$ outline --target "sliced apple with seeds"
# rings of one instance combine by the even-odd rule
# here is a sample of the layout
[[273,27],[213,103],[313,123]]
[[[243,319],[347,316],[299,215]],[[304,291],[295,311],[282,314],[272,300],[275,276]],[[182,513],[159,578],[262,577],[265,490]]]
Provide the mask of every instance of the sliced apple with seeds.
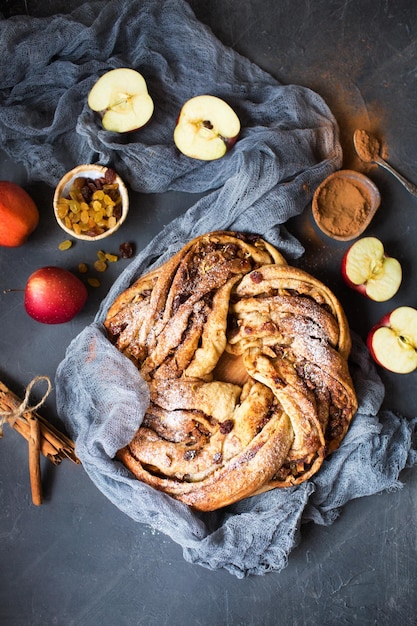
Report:
[[180,152],[189,157],[202,160],[215,160],[223,157],[226,153],[235,143],[240,132],[240,120],[231,107],[224,101],[216,96],[208,95],[200,95],[188,100],[181,109],[174,132],[174,141]]
[[402,270],[400,261],[385,254],[383,243],[375,237],[365,237],[358,240],[345,252],[341,265],[342,274],[348,286],[375,301],[382,302],[392,298],[399,289],[402,279]]
[[101,114],[103,128],[110,131],[121,133],[137,130],[146,124],[152,116],[154,109],[154,103],[148,92],[146,81],[140,73],[130,68],[118,68],[109,71],[100,77],[92,88],[88,96],[88,104],[91,109]]
[[367,345],[370,352],[375,361],[381,366],[390,371],[403,374],[413,372],[417,367],[417,310],[411,307],[406,306],[402,306],[385,315],[369,332],[367,338]]

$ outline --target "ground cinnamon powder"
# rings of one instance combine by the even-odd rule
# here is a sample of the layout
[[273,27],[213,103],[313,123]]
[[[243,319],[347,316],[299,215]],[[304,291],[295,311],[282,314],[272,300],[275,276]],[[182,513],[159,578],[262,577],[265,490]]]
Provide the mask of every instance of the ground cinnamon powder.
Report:
[[317,199],[317,206],[320,224],[327,230],[337,236],[346,237],[351,235],[358,231],[364,223],[368,216],[371,208],[370,200],[365,190],[354,182],[347,179],[336,178],[330,180],[322,188]]
[[362,160],[366,162],[370,162],[374,160],[378,155],[380,150],[380,144],[377,138],[363,130],[357,130],[355,134],[355,142],[356,150],[359,156]]

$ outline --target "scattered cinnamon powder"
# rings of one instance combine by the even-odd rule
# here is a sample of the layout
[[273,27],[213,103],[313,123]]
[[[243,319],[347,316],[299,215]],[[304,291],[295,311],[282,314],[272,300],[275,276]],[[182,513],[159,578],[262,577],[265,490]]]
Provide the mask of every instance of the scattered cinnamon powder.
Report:
[[327,184],[322,187],[317,199],[317,207],[319,215],[320,224],[327,230],[337,236],[346,237],[358,231],[368,217],[371,207],[369,198],[364,190],[352,180],[337,178],[329,180]]

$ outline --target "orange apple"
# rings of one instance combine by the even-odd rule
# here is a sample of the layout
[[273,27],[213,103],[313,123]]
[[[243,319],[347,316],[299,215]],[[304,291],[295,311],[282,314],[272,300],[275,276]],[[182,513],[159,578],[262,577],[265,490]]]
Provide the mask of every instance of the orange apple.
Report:
[[0,245],[7,247],[17,247],[23,245],[29,236],[37,226],[39,221],[39,213],[36,204],[26,191],[21,187],[15,183],[7,181],[0,181]]

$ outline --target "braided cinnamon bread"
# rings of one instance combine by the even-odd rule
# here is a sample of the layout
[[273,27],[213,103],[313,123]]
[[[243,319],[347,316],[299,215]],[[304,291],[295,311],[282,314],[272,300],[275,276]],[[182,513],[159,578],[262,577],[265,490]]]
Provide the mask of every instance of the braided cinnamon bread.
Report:
[[107,314],[105,325],[110,341],[135,363],[149,386],[151,403],[134,439],[116,455],[137,478],[199,510],[213,510],[269,489],[299,484],[317,472],[326,456],[339,446],[357,409],[357,402],[347,364],[351,344],[347,321],[339,302],[327,287],[305,272],[290,266],[275,248],[259,237],[230,232],[218,231],[194,239],[166,263],[140,278],[116,299]]

